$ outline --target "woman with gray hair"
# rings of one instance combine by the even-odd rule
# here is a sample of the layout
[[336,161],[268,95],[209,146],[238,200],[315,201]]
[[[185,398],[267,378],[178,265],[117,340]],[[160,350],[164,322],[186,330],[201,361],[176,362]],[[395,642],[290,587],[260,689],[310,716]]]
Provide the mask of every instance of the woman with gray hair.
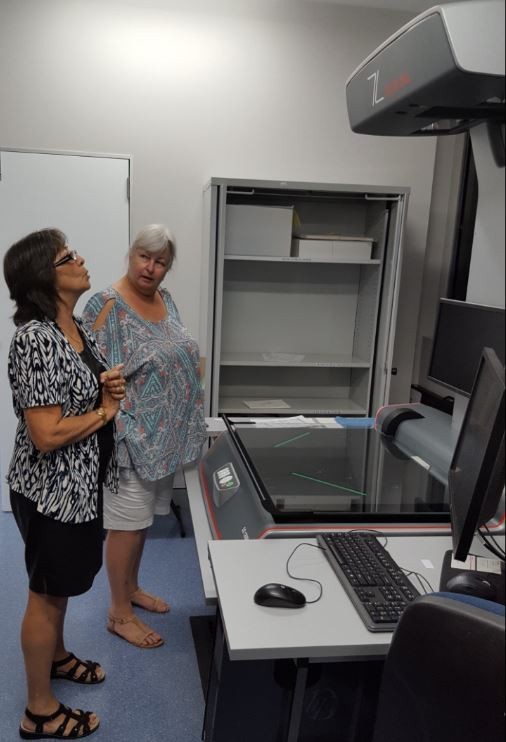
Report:
[[115,284],[93,296],[86,305],[83,317],[94,329],[100,349],[108,360],[124,364],[123,373],[126,383],[126,398],[117,419],[120,481],[118,494],[106,493],[104,504],[104,526],[108,531],[106,542],[106,561],[111,593],[111,603],[107,629],[139,648],[156,648],[164,643],[162,637],[133,612],[133,605],[158,614],[170,610],[166,601],[142,589],[139,584],[139,570],[147,533],[155,514],[169,514],[174,474],[179,466],[198,458],[205,438],[205,427],[200,379],[198,346],[183,324],[171,295],[161,284],[172,265],[176,249],[173,237],[164,225],[152,224],[141,230],[129,249],[127,272]]

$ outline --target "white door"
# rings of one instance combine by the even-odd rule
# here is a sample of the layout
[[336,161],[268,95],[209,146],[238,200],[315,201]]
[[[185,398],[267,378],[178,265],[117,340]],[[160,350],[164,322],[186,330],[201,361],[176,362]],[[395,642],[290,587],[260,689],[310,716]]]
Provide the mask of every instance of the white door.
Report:
[[[129,211],[128,188],[130,161],[125,157],[110,157],[10,151],[0,149],[0,255],[1,259],[11,244],[30,232],[44,227],[57,227],[67,235],[69,244],[85,258],[91,277],[92,292],[103,288],[118,278],[124,270],[124,260],[129,242]],[[0,476],[1,501],[3,509],[9,509],[8,490],[5,479],[11,455],[16,424],[7,377],[7,357],[11,338],[15,328],[12,321],[13,307],[2,275],[0,285]],[[82,297],[77,307],[77,314],[91,294]]]

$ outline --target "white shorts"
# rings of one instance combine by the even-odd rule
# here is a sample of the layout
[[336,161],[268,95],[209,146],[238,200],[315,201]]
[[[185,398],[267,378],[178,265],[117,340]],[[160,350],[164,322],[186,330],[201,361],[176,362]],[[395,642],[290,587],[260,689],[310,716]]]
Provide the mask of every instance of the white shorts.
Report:
[[155,515],[164,515],[169,514],[173,491],[174,473],[156,481],[149,481],[140,479],[133,470],[120,470],[118,493],[114,494],[105,488],[104,493],[104,528],[108,530],[123,530],[128,531],[141,530],[151,526]]

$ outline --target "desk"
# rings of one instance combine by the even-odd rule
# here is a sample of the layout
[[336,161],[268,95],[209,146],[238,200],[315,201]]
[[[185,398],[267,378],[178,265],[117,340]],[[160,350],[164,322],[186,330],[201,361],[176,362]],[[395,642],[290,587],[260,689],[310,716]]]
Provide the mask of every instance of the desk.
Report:
[[[207,543],[213,538],[204,501],[204,495],[202,490],[198,465],[193,463],[184,466],[184,474],[190,509],[195,535],[195,539],[205,599],[207,604],[215,604],[217,599],[216,589],[208,558]],[[402,534],[410,534],[416,531],[423,534],[429,534],[440,533],[449,534],[449,525],[423,524],[408,523],[405,528],[399,523],[387,522],[381,525],[374,522],[374,527]],[[262,531],[264,538],[280,538],[283,530],[290,539],[304,536],[304,532],[309,531],[308,536],[314,536],[317,530],[332,530],[333,523],[324,523],[321,527],[313,523],[301,523],[289,527],[290,534],[285,528],[278,530],[273,527]],[[223,431],[224,425],[223,420],[219,419],[206,418],[208,432],[211,438]],[[242,529],[237,529],[237,533],[231,534],[233,539],[240,538]],[[354,523],[348,523],[344,528],[353,527]],[[361,519],[356,525],[366,525]],[[331,427],[338,427],[333,420]],[[339,515],[336,515],[336,522],[339,523]],[[257,533],[258,529],[250,532]],[[414,484],[410,481],[410,487]]]
[[[280,739],[292,742],[299,740],[307,678],[311,663],[340,663],[340,682],[345,686],[352,664],[363,666],[364,683],[374,673],[379,684],[379,663],[387,653],[392,634],[367,631],[322,552],[309,547],[300,548],[290,563],[291,571],[298,576],[316,578],[323,584],[323,596],[318,603],[296,610],[287,610],[257,606],[253,601],[253,594],[260,585],[270,582],[281,582],[299,588],[310,600],[318,595],[317,585],[292,580],[286,573],[285,567],[288,557],[299,543],[317,544],[314,539],[274,539],[257,541],[215,541],[209,543],[209,552],[219,603],[219,621],[214,660],[215,670],[209,689],[205,725],[213,742],[230,742],[233,736],[214,736],[214,726],[219,713],[220,695],[235,694],[232,699],[221,698],[222,714],[233,714],[239,701],[241,682],[253,661],[295,660],[296,669],[289,710],[284,721],[272,723],[278,729],[271,738],[263,728],[256,740],[244,731],[236,739],[269,742]],[[401,536],[389,538],[387,547],[399,565],[423,574],[437,591],[444,553],[451,547],[451,538],[443,536]],[[362,699],[358,698],[357,705],[351,711],[350,727],[341,739],[361,741],[357,725],[363,722]],[[271,695],[286,707],[286,696],[281,693],[271,678],[272,690]],[[220,647],[221,626],[227,645]],[[261,682],[269,682],[269,675],[266,671]],[[373,691],[361,688],[362,696]],[[255,715],[254,701],[249,713]],[[248,695],[247,682],[242,693]]]
[[210,529],[201,491],[198,467],[193,464],[184,466],[184,474],[191,517],[194,531],[197,554],[206,604],[215,606],[217,599],[216,588],[209,560],[208,547],[208,542],[212,540],[212,534]]
[[[319,578],[324,588],[322,600],[297,611],[260,607],[253,603],[253,594],[260,585],[270,582],[290,584],[302,590],[309,600],[317,596],[317,585],[290,580],[285,570],[286,560],[300,542],[316,544],[312,538],[281,538],[213,541],[201,489],[198,468],[189,464],[184,471],[206,604],[218,604],[218,621],[204,725],[205,739],[214,742],[286,742],[328,740],[328,736],[307,736],[308,691],[318,686],[315,670],[321,671],[327,693],[314,694],[312,709],[314,718],[334,711],[332,703],[338,703],[339,732],[332,730],[331,742],[362,742],[370,736],[382,663],[390,645],[391,633],[371,633],[366,630],[325,557],[319,550],[301,547],[290,564],[297,576]],[[438,589],[441,566],[445,552],[452,547],[447,525],[440,534],[441,527],[410,526],[400,533],[398,526],[385,526],[389,539],[388,548],[399,565],[423,574],[434,589]],[[473,551],[487,555],[479,543]],[[336,683],[337,693],[332,690],[332,683]],[[416,529],[416,536],[406,534]],[[389,528],[398,532],[390,536]],[[235,726],[229,721],[233,715]]]
[[[194,530],[197,553],[206,603],[210,605],[216,604],[217,594],[215,582],[209,562],[208,544],[213,538],[203,500],[198,467],[191,463],[183,468],[190,511]],[[451,543],[448,526],[438,529],[429,527],[424,530],[422,525],[416,531],[423,539],[430,539],[433,546],[439,542],[443,551],[451,548]],[[401,548],[407,541],[411,543],[412,536],[393,535],[390,540],[392,544],[398,541]],[[288,541],[296,543],[296,539],[273,538],[260,540],[266,543],[273,541]],[[387,534],[389,530],[403,531],[398,527],[377,525],[378,530],[384,529]],[[441,529],[442,535],[431,536],[428,534]],[[227,540],[213,543],[241,543],[234,540]],[[354,524],[349,524],[343,528],[352,528]],[[397,551],[391,551],[396,559]],[[420,552],[418,560],[423,557]],[[415,530],[412,525],[409,530]],[[436,583],[439,579],[439,571],[438,573]],[[429,570],[430,574],[434,572]],[[265,582],[273,581],[272,579]]]

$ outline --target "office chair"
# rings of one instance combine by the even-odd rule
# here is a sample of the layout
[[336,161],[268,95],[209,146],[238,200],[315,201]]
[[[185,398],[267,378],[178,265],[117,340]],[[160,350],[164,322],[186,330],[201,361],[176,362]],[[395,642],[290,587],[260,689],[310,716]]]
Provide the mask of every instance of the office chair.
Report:
[[436,593],[419,598],[406,608],[395,631],[385,664],[380,690],[376,721],[372,742],[502,742],[505,737],[505,613],[504,606],[486,600],[450,593]]

